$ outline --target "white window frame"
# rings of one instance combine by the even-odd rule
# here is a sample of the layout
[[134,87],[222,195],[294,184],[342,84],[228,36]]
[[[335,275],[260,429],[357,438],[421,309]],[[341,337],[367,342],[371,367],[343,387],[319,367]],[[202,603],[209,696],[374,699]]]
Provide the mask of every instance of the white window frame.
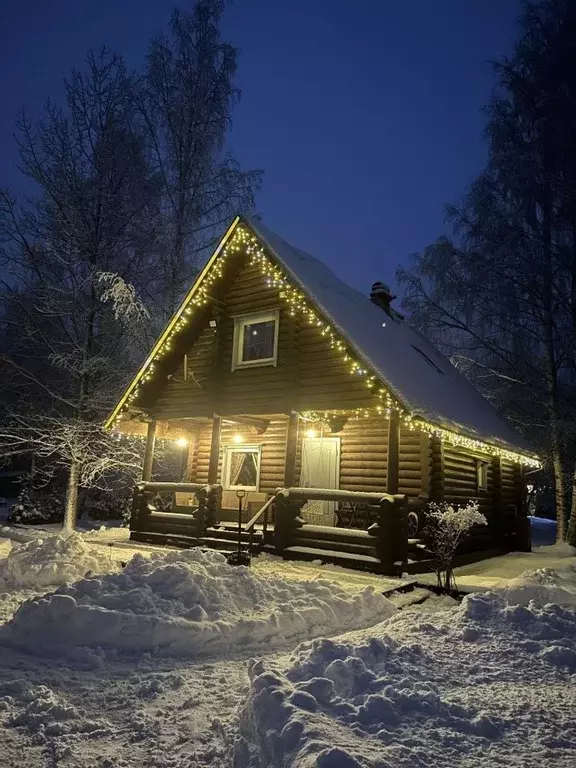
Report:
[[[234,337],[232,361],[232,372],[238,368],[242,368],[266,366],[276,366],[277,362],[279,327],[279,310],[275,309],[263,312],[247,314],[234,317]],[[246,361],[242,360],[244,332],[245,327],[251,324],[274,321],[274,347],[272,357],[255,360],[250,360]]]
[[[262,452],[261,445],[251,444],[231,444],[223,446],[222,479],[222,485],[224,490],[234,490],[259,491]],[[230,460],[232,455],[239,452],[243,453],[250,452],[258,455],[257,470],[256,485],[252,486],[238,485],[231,485],[230,480]]]
[[488,490],[488,472],[489,462],[481,459],[476,459],[476,470],[477,490],[480,491],[484,491],[484,492]]

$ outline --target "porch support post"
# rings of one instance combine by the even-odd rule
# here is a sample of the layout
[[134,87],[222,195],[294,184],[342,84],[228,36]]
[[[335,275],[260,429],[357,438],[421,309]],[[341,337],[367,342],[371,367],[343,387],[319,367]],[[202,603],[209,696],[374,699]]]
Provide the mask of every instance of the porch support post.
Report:
[[492,461],[492,512],[489,523],[498,546],[505,545],[505,515],[502,482],[502,471],[501,460],[499,456],[493,456]]
[[389,420],[388,431],[387,471],[386,482],[386,491],[390,494],[396,494],[398,491],[399,475],[399,457],[400,435],[400,418],[397,410],[391,409]]
[[288,423],[285,460],[284,487],[293,487],[295,483],[296,461],[298,439],[299,423],[299,413],[292,411],[290,414]]
[[431,462],[430,475],[430,499],[437,503],[444,502],[445,498],[444,457],[444,447],[441,438],[433,433],[430,437],[430,458]]
[[147,426],[147,430],[145,450],[143,462],[142,479],[143,481],[147,481],[151,480],[153,463],[155,442],[157,422],[154,420],[148,422]]
[[220,446],[222,418],[214,413],[213,421],[208,472],[208,484],[216,484],[218,477],[218,470]]

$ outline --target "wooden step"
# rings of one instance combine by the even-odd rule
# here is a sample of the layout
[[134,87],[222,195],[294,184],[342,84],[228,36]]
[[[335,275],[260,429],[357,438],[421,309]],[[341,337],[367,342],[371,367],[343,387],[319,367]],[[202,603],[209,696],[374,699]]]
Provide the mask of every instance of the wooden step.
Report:
[[376,557],[376,550],[374,541],[370,536],[370,540],[365,543],[350,543],[344,540],[340,541],[330,540],[314,537],[314,538],[302,536],[299,530],[292,540],[294,546],[300,546],[345,553],[353,555],[364,555]]
[[[201,540],[200,547],[203,549],[209,549],[228,553],[237,550],[237,541],[215,538],[206,537]],[[245,545],[241,548],[246,549]]]
[[303,538],[330,541],[337,545],[341,543],[347,543],[357,545],[373,545],[375,540],[367,531],[356,529],[351,529],[328,526],[310,525],[307,524],[297,530],[297,535]]
[[295,545],[289,547],[283,551],[282,555],[295,558],[293,559],[320,560],[325,562],[340,563],[345,563],[352,566],[357,565],[371,566],[381,568],[380,560],[376,557],[368,555],[350,553],[313,547]]
[[160,545],[176,546],[182,548],[191,548],[199,546],[199,541],[197,537],[188,536],[176,534],[169,534],[154,532],[131,531],[130,536],[130,540],[145,543]]
[[[238,530],[226,527],[212,527],[207,530],[207,536],[213,539],[232,541],[238,541]],[[255,544],[261,541],[263,537],[262,531],[255,530],[253,534],[253,540]],[[250,538],[250,533],[243,530],[241,533],[241,538],[242,542],[248,542]]]

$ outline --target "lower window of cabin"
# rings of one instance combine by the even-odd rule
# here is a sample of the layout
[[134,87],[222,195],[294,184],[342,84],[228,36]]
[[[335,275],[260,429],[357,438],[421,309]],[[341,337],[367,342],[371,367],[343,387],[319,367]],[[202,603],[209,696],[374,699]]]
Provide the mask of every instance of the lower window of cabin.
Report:
[[260,446],[226,446],[224,450],[222,482],[225,489],[234,490],[247,490],[257,491],[259,487],[261,452]]
[[477,491],[486,491],[488,487],[488,462],[481,460],[477,460],[476,464],[477,476]]

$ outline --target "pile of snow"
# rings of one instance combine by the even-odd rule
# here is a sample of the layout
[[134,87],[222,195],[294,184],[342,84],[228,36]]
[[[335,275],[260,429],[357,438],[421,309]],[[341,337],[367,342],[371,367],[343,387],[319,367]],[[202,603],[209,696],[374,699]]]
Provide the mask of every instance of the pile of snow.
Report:
[[444,768],[449,765],[480,765],[491,768],[506,764],[572,766],[576,757],[576,723],[573,712],[573,693],[576,670],[576,611],[560,606],[513,606],[498,594],[472,594],[455,607],[434,612],[408,609],[375,628],[340,640],[317,639],[299,645],[287,666],[260,660],[250,662],[250,692],[240,714],[241,736],[235,745],[236,765],[320,768]]
[[105,550],[99,547],[89,546],[80,534],[73,534],[66,536],[48,534],[41,537],[36,536],[30,540],[21,542],[13,541],[12,547],[6,558],[0,561],[0,586],[24,588],[41,588],[57,586],[76,581],[90,573],[104,574],[118,569],[118,564],[113,562]]
[[523,605],[527,605],[532,601],[542,605],[553,603],[570,606],[576,608],[576,565],[569,564],[555,569],[551,568],[542,568],[526,571],[516,578],[509,580],[506,585],[496,591],[503,596],[511,603]]
[[88,578],[60,588],[54,593],[23,604],[8,624],[0,628],[0,642],[36,652],[40,636],[44,653],[64,653],[83,646],[132,653],[155,652],[167,655],[188,656],[229,653],[252,647],[277,647],[309,637],[370,625],[390,616],[395,610],[389,601],[370,587],[355,593],[324,579],[298,582],[278,576],[258,576],[248,568],[229,566],[222,554],[195,549],[183,552],[172,552],[145,558],[137,554],[122,572]]
[[36,743],[43,743],[50,738],[76,733],[87,734],[91,737],[101,736],[110,732],[110,724],[103,720],[94,720],[86,716],[86,712],[70,704],[46,685],[35,685],[23,678],[0,683],[0,709],[11,713],[6,721],[6,725],[24,727],[34,735]]

